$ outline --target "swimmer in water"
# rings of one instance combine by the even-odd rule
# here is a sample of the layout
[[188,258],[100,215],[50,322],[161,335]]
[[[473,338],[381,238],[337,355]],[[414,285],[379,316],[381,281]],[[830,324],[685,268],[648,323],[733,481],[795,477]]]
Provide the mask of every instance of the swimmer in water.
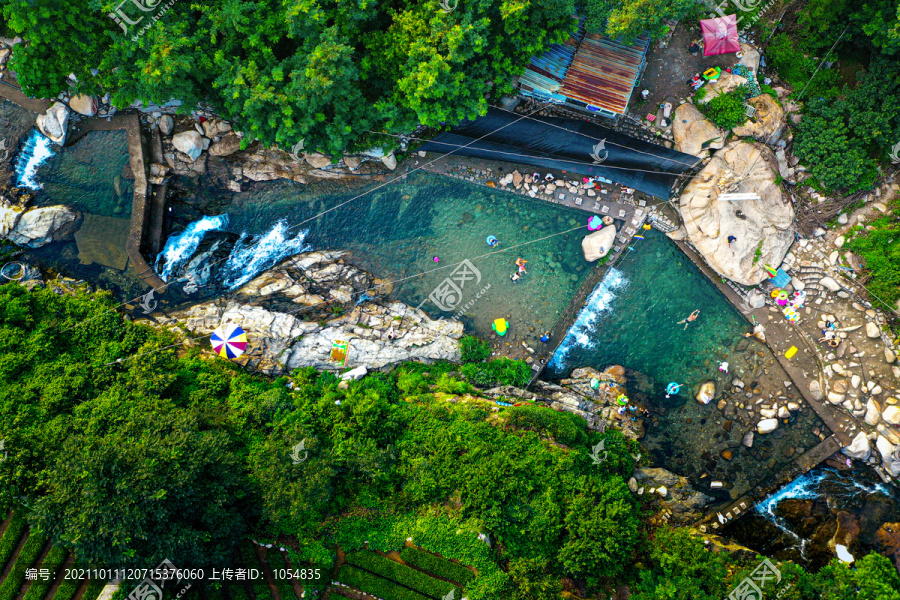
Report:
[[511,281],[515,283],[519,283],[518,282],[521,278],[518,273],[513,273],[511,276]]
[[691,321],[692,322],[696,320],[699,315],[700,311],[699,309],[695,309],[687,318],[683,320],[678,322],[677,324],[685,323],[685,331],[687,328]]
[[518,268],[519,273],[527,273],[527,272],[524,266],[528,261],[520,257],[518,257],[515,263]]
[[440,260],[438,256],[434,256],[433,259],[433,260],[435,263],[439,263]]

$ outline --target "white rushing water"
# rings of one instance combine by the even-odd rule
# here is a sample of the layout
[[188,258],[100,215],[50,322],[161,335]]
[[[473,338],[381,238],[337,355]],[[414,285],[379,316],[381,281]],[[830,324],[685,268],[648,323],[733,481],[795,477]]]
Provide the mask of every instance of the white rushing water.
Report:
[[[230,290],[241,286],[260,273],[288,257],[312,249],[305,241],[308,230],[301,231],[291,237],[287,222],[283,220],[278,222],[265,234],[257,238],[243,232],[232,249],[228,257],[218,269],[224,287]],[[225,231],[229,222],[227,214],[213,217],[205,216],[199,220],[189,224],[182,233],[171,236],[158,256],[156,262],[157,272],[162,263],[162,271],[158,274],[166,282],[188,263],[207,234],[213,231]]]
[[287,222],[282,220],[276,223],[272,229],[261,237],[250,241],[251,237],[244,233],[233,248],[229,257],[225,264],[225,286],[229,289],[234,289],[248,282],[255,276],[288,257],[299,253],[309,251],[313,248],[304,242],[309,230],[300,231],[294,237],[290,237]]
[[26,188],[34,191],[42,189],[42,185],[36,181],[35,177],[37,168],[56,153],[53,142],[34,128],[20,151],[14,165],[16,186]]
[[791,499],[819,499],[825,492],[820,489],[820,485],[827,477],[828,483],[837,488],[829,490],[829,494],[850,498],[862,494],[868,495],[878,492],[891,496],[891,492],[887,487],[881,484],[872,485],[861,482],[854,478],[852,473],[845,475],[830,469],[812,471],[799,477],[766,498],[756,506],[756,511],[781,530],[797,540],[800,547],[801,555],[805,557],[805,551],[808,540],[802,538],[790,528],[789,524],[775,513],[776,508],[780,501]]
[[617,292],[627,285],[628,281],[623,272],[615,268],[611,268],[604,278],[597,285],[589,296],[585,305],[579,313],[574,323],[567,333],[563,341],[552,356],[549,365],[554,368],[563,363],[569,351],[575,347],[593,348],[597,341],[597,328],[600,317],[611,310],[611,304],[617,296]]
[[[189,224],[182,233],[171,236],[167,239],[165,246],[158,256],[156,262],[156,269],[163,280],[168,282],[170,277],[189,260],[196,251],[204,236],[211,231],[223,231],[229,222],[226,214],[212,217],[205,216],[199,220]],[[159,264],[164,261],[162,272],[159,272]]]

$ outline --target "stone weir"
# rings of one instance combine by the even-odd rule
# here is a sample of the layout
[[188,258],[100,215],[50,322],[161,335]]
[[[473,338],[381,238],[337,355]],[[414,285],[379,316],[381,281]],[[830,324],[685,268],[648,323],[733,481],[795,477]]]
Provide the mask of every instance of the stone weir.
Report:
[[[150,185],[148,181],[150,157],[141,126],[139,113],[127,113],[105,118],[92,118],[81,122],[73,126],[66,145],[73,145],[84,136],[93,131],[105,131],[126,130],[130,166],[135,179],[131,219],[126,249],[132,266],[139,278],[160,294],[165,292],[167,285],[156,273],[145,258],[145,253],[150,256],[155,256],[161,249],[163,238],[163,223],[166,204],[165,181],[158,185]],[[153,156],[153,163],[162,161],[161,150],[158,150],[160,157]],[[158,139],[154,145],[158,145]]]
[[[69,107],[59,101],[51,104],[49,100],[28,98],[9,76],[0,81],[0,96],[29,110],[40,113],[37,126],[55,142],[70,147],[90,131],[126,130],[131,170],[135,178],[132,214],[126,250],[131,264],[138,276],[158,293],[165,292],[166,284],[156,274],[144,256],[144,252],[154,256],[159,250],[162,240],[162,221],[165,210],[165,185],[148,185],[149,158],[145,141],[143,136],[139,114],[133,113],[102,117],[88,117],[71,126],[69,120]],[[70,105],[79,101],[77,97],[69,99]],[[89,112],[94,112],[94,107],[90,107]]]

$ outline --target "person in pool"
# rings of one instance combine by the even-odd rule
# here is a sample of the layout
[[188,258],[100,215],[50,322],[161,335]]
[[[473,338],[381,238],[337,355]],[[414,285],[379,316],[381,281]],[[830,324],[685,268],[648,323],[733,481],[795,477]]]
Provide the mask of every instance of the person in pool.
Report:
[[519,274],[517,273],[513,273],[511,276],[511,281],[514,283],[518,283],[521,278]]
[[685,323],[685,331],[687,328],[691,321],[692,322],[696,320],[699,315],[700,311],[699,309],[695,309],[687,318],[683,320],[678,322],[677,324]]
[[524,266],[528,261],[520,257],[518,257],[515,263],[518,268],[519,273],[527,273],[527,272]]
[[492,236],[489,242],[489,246],[493,248],[499,246],[500,242],[497,238]]

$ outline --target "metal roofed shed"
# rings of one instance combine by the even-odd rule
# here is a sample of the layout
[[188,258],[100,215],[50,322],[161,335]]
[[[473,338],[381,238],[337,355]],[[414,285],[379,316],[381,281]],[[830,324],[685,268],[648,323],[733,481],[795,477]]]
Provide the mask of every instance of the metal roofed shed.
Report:
[[633,44],[625,44],[598,34],[585,34],[581,27],[565,44],[552,46],[542,55],[534,57],[519,80],[520,92],[524,96],[544,100],[613,118],[625,114],[632,92],[644,69],[650,38],[646,35],[639,36]]
[[626,45],[597,34],[587,34],[584,39],[568,71],[561,91],[570,101],[581,102],[590,110],[596,110],[605,116],[611,117],[625,114],[633,90],[643,70],[646,54],[649,48],[649,37],[645,35],[638,37],[632,45]]

